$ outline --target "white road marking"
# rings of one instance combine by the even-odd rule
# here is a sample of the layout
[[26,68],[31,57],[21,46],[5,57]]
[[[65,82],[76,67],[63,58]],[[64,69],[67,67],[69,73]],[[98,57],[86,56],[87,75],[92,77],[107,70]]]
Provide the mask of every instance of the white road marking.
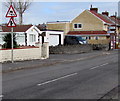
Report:
[[71,74],[61,77],[48,81],[38,84],[36,85],[40,86],[50,83],[57,81],[61,79],[62,79],[72,76],[77,75],[79,73],[75,73]]
[[90,69],[94,69],[99,67],[101,66],[98,66],[94,67],[90,68]]
[[2,96],[4,95],[0,95],[0,98],[4,97]]
[[109,63],[107,63],[97,66],[90,68],[91,69],[96,69],[96,68],[104,66],[108,64]]
[[104,66],[108,64],[109,63],[106,63],[99,66]]

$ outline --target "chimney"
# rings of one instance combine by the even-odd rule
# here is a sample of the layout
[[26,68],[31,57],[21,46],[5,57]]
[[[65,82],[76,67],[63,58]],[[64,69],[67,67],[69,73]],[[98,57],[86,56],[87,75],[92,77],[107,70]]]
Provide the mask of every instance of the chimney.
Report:
[[92,7],[91,5],[90,11],[92,11],[96,13],[98,13],[98,8],[92,8]]
[[102,16],[103,15],[109,16],[109,12],[105,11],[106,12],[102,12]]

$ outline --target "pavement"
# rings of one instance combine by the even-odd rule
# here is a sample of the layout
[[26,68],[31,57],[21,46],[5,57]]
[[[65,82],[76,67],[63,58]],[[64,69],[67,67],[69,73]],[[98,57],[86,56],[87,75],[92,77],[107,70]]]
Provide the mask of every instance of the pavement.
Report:
[[36,60],[20,61],[15,61],[14,63],[8,62],[6,62],[2,63],[2,73],[10,72],[18,70],[28,69],[32,69],[40,67],[54,65],[60,63],[70,62],[70,61],[72,62],[73,60],[73,62],[77,60],[80,61],[78,60],[83,60],[87,58],[93,58],[97,56],[108,55],[111,53],[113,54],[117,52],[118,51],[93,51],[89,53],[75,54],[50,54],[50,55],[49,59],[41,60],[43,59]]
[[[117,66],[116,64],[117,60],[115,60],[116,55],[118,51],[114,50],[115,51],[94,51],[89,53],[79,54],[55,54],[50,55],[50,58],[45,60],[35,60],[25,61],[10,63],[10,62],[2,64],[3,72],[3,90],[4,90],[3,94],[5,94],[5,98],[16,98],[14,97],[26,98],[30,97],[31,98],[61,98],[59,97],[66,98],[77,98],[76,91],[78,94],[81,93],[79,97],[84,98],[91,98],[96,98],[102,96],[101,99],[106,99],[105,97],[109,96],[109,100],[106,101],[113,101],[110,99],[118,99],[117,95],[116,90],[111,90],[111,88],[117,84],[116,81],[118,80],[114,79],[117,77],[117,68],[112,68]],[[108,93],[104,94],[107,90]],[[42,68],[44,67],[49,67],[47,68]],[[98,95],[95,94],[98,93]],[[110,63],[108,64],[105,63]],[[100,68],[97,67],[102,67]]]

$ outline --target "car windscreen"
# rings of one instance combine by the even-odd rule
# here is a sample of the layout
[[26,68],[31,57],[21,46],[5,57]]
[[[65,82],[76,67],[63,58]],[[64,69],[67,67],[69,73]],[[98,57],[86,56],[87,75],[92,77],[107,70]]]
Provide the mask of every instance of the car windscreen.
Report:
[[87,41],[81,37],[77,37],[78,41]]

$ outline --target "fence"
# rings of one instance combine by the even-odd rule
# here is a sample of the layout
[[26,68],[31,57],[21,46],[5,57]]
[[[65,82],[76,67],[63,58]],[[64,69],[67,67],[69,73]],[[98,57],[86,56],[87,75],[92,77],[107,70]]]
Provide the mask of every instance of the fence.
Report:
[[[16,49],[13,50],[13,57],[14,61],[21,61],[25,60],[40,59],[44,59],[42,58],[46,59],[49,58],[49,47],[48,43],[44,43],[43,45],[41,44],[40,43],[38,47],[30,48]],[[11,49],[7,49],[5,50],[1,49],[0,52],[0,62],[9,61],[11,61]]]

